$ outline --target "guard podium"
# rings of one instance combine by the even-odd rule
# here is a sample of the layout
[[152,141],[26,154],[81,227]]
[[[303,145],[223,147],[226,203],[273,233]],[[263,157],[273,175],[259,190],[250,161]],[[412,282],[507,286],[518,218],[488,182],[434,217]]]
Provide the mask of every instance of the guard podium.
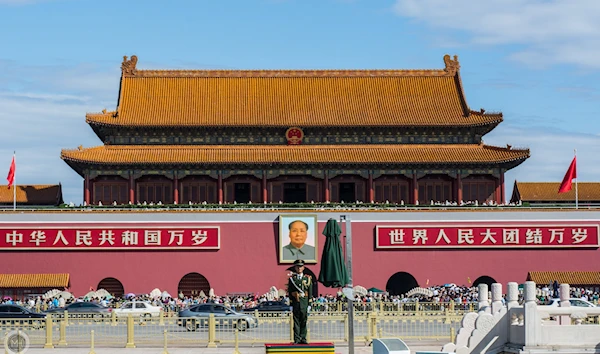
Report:
[[265,343],[266,354],[335,354],[335,348],[334,343],[330,342],[318,342],[316,343],[303,344],[285,343]]
[[391,338],[387,339],[373,339],[372,344],[373,354],[411,354],[409,347],[402,340],[395,338]]

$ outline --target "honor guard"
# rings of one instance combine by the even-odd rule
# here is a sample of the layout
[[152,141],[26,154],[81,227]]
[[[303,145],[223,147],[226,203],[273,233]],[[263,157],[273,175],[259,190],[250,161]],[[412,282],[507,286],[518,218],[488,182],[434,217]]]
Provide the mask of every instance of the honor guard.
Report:
[[305,268],[303,260],[296,260],[294,263],[294,271],[289,278],[288,285],[288,291],[293,312],[294,328],[294,344],[308,344],[306,339],[307,331],[307,322],[309,301],[312,299],[312,285],[313,280],[311,276],[303,273]]

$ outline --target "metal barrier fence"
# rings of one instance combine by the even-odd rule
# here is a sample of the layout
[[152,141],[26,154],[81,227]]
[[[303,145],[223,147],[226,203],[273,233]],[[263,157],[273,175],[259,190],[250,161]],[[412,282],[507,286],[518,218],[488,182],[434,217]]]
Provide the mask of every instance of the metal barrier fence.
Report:
[[[478,307],[478,302],[456,303],[454,301],[446,302],[421,302],[417,301],[403,302],[387,302],[376,301],[372,302],[354,302],[354,312],[365,312],[392,313],[400,315],[407,315],[411,316],[416,314],[429,315],[438,315],[445,314],[449,311],[452,314],[463,315],[464,313],[476,311]],[[340,301],[326,303],[312,302],[310,309],[311,315],[340,315],[347,312],[347,302]],[[244,307],[240,304],[227,304],[225,305],[238,312],[245,312]],[[178,311],[173,311],[169,308],[165,306],[165,316],[172,316],[177,315]],[[177,307],[178,310],[182,310],[188,307]],[[264,312],[266,316],[272,312]]]
[[[369,311],[388,313],[406,313],[410,315],[419,314],[432,314],[436,315],[443,314],[447,311],[458,314],[463,314],[467,312],[471,312],[477,309],[478,303],[474,302],[462,303],[455,303],[454,301],[446,302],[421,302],[417,301],[403,302],[388,302],[377,301],[373,302],[354,302],[354,312]],[[347,312],[347,302],[322,303],[314,302],[311,306],[311,312],[314,314],[321,312],[329,313],[334,312]]]
[[[206,318],[182,318],[173,316],[145,317],[117,317],[114,313],[109,316],[75,316],[67,314],[47,317],[39,320],[0,320],[0,328],[5,336],[8,331],[18,330],[27,335],[31,347],[51,348],[64,346],[75,347],[162,347],[167,345],[181,347],[216,347],[220,345],[228,345],[274,343],[287,343],[293,340],[293,315],[289,313],[261,313],[256,316],[251,315],[252,321],[241,320],[238,316],[233,321],[225,316],[216,316],[212,313]],[[362,311],[354,314],[354,337],[355,343],[369,344],[374,338],[398,337],[404,339],[439,341],[441,343],[450,342],[459,328],[462,315],[443,313],[436,314],[380,313],[373,311]],[[325,341],[339,343],[348,342],[349,324],[346,313],[308,315],[308,340],[317,342]]]

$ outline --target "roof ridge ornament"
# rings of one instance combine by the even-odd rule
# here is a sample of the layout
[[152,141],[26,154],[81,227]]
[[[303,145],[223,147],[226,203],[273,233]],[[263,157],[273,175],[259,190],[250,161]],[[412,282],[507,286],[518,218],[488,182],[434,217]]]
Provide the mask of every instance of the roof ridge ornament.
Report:
[[123,61],[121,67],[123,76],[135,76],[137,71],[136,66],[138,59],[136,55],[132,55],[130,60],[129,61],[127,56],[123,56]]
[[445,54],[443,58],[445,65],[444,71],[452,75],[454,75],[459,71],[460,67],[460,65],[458,61],[458,56],[454,54],[453,60],[449,54]]

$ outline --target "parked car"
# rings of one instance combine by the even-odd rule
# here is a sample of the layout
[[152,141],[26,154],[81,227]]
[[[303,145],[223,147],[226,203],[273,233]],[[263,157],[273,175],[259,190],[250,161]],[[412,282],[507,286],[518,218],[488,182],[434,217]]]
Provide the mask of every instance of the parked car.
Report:
[[68,305],[63,308],[59,307],[48,309],[45,313],[56,314],[64,314],[65,311],[68,311],[69,315],[73,315],[79,317],[91,317],[96,318],[100,317],[110,316],[112,309],[104,306],[97,303],[91,302],[76,302]]
[[142,317],[156,317],[160,316],[161,307],[152,305],[149,301],[131,301],[123,303],[121,307],[113,310],[117,316],[127,316],[130,314],[135,317],[139,316]]
[[42,327],[42,322],[46,315],[44,314],[31,311],[21,306],[15,305],[6,304],[2,304],[0,307],[0,326],[5,327],[8,325],[15,325],[15,323],[21,323],[25,322],[24,320],[35,329]]
[[228,308],[220,304],[199,304],[179,312],[180,322],[179,320],[179,325],[184,326],[189,331],[194,331],[201,327],[207,327],[210,313],[214,315],[216,321],[216,325],[228,328],[237,328],[242,331],[243,331],[249,328],[254,328],[258,326],[258,322],[256,318],[248,314],[239,313]]
[[291,307],[283,301],[267,301],[260,303],[254,307],[244,309],[244,312],[252,312],[256,311],[263,312],[291,312]]
[[[570,298],[569,301],[571,305],[571,306],[582,307],[595,307],[597,306],[588,301],[577,298]],[[560,306],[560,301],[562,301],[558,298],[553,298],[555,299],[551,299],[547,306]]]

